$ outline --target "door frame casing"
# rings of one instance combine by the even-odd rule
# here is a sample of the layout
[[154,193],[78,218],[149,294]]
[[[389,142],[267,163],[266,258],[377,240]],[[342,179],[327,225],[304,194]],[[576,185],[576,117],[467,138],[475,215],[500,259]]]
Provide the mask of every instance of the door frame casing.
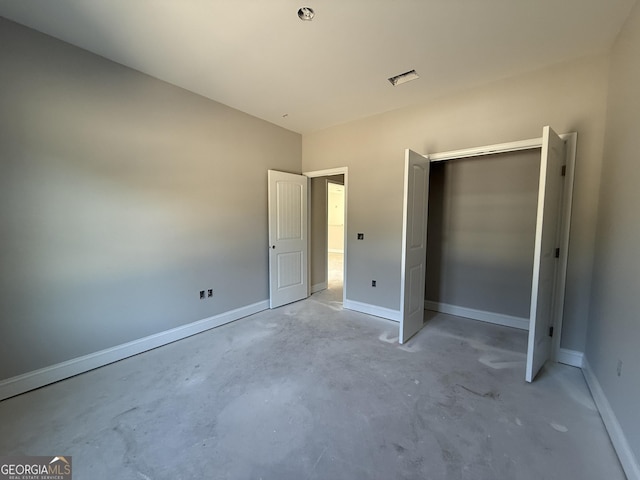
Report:
[[[325,177],[337,175],[344,175],[344,222],[343,239],[344,243],[343,264],[343,305],[347,298],[347,284],[348,280],[347,269],[348,241],[348,167],[338,167],[334,168],[303,172],[302,175],[312,178]],[[311,224],[311,186],[308,190],[308,216],[309,220],[308,225],[308,249],[309,253],[308,258],[309,267],[307,271],[309,278],[308,280],[309,288],[311,288],[311,281],[310,277],[311,273],[310,262],[311,256],[311,236],[310,232]],[[329,276],[326,271],[327,267],[325,265],[325,277]],[[328,278],[324,279],[328,282]]]
[[[557,281],[554,293],[556,300],[554,307],[554,334],[552,338],[551,353],[551,360],[557,363],[560,353],[560,348],[564,315],[564,303],[565,299],[571,219],[575,170],[577,138],[577,132],[558,134],[565,144],[565,159],[566,163],[565,180],[562,199],[561,224],[559,234],[559,241],[560,255],[558,259]],[[443,152],[433,154],[421,155],[431,162],[439,162],[464,158],[479,157],[494,154],[542,148],[544,138],[538,137],[531,139]],[[406,196],[406,190],[403,195]]]

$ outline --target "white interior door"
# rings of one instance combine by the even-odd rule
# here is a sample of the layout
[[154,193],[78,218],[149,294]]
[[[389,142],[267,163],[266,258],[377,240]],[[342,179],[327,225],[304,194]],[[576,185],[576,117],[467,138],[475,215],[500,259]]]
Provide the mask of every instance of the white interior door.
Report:
[[308,178],[304,176],[269,170],[268,175],[269,244],[270,296],[270,309],[308,297],[307,258],[307,186]]
[[543,129],[543,135],[537,213],[536,235],[535,241],[529,331],[526,371],[526,381],[530,383],[551,355],[551,336],[550,329],[554,322],[554,297],[557,268],[556,248],[559,244],[559,232],[563,184],[562,167],[565,161],[565,152],[564,141],[548,126]]
[[401,344],[406,342],[423,327],[424,319],[425,279],[428,199],[429,177],[429,159],[419,154],[407,149],[405,153],[405,168],[404,191],[402,268],[401,289],[401,318],[399,340]]

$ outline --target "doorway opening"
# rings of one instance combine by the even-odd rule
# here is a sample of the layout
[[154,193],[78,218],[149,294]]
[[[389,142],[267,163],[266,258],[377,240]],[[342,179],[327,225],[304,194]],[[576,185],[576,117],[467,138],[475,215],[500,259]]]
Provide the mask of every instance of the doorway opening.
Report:
[[323,296],[332,303],[343,304],[347,297],[348,281],[347,271],[348,245],[347,236],[348,222],[347,218],[348,190],[348,171],[346,166],[332,169],[302,173],[310,178],[309,203],[309,275],[310,294],[323,291]]

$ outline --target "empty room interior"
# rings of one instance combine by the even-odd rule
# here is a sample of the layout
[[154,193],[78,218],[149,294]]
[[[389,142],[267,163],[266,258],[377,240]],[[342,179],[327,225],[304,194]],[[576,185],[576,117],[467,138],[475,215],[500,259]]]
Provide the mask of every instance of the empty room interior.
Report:
[[449,1],[275,1],[0,0],[0,464],[34,456],[66,459],[77,479],[213,478],[218,479],[640,479],[640,280],[640,167],[640,4],[635,0]]

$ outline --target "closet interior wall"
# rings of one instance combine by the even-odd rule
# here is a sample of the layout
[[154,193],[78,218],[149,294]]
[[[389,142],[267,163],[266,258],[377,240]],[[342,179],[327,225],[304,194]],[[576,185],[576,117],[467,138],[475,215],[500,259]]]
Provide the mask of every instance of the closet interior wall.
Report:
[[459,307],[487,314],[509,315],[528,322],[531,292],[540,156],[540,147],[532,149],[437,162],[432,162],[430,175],[425,297],[426,303]]

